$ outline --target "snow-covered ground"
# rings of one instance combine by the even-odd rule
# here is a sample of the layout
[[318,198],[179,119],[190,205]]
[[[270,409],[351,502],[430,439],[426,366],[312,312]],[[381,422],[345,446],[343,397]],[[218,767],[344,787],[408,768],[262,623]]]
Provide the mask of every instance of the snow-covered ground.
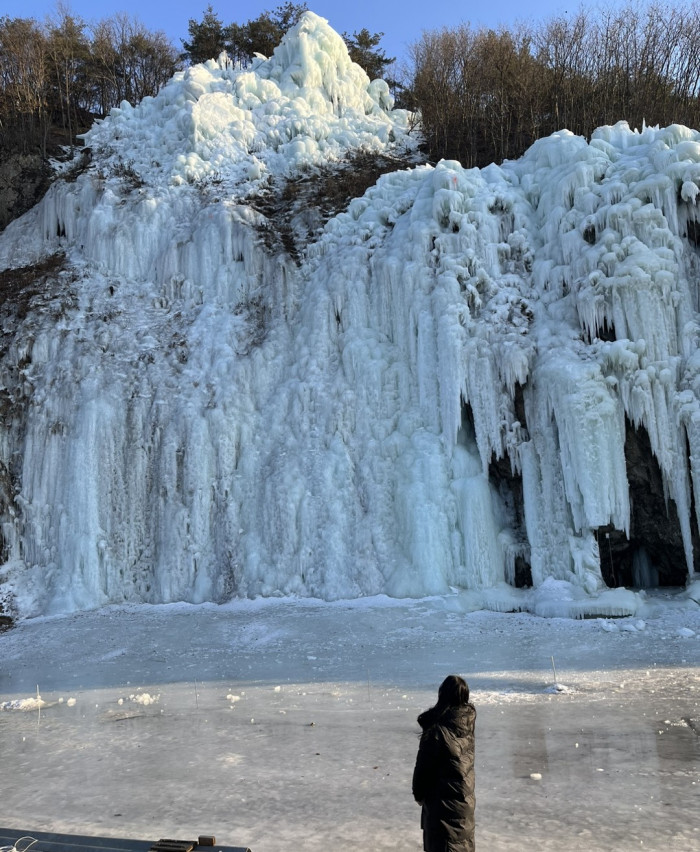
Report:
[[[467,676],[477,708],[477,847],[481,850],[668,850],[686,852],[700,849],[697,809],[700,781],[700,608],[685,596],[647,596],[642,617],[580,620],[544,619],[527,614],[465,613],[457,595],[407,602],[385,598],[333,603],[293,600],[239,601],[223,606],[186,604],[111,608],[68,616],[23,621],[0,637],[1,823],[15,828],[150,838],[214,833],[223,844],[249,845],[254,852],[420,850],[419,811],[411,798],[410,783],[417,742],[416,714],[434,702],[437,685],[448,672]],[[559,686],[554,688],[553,657]]]

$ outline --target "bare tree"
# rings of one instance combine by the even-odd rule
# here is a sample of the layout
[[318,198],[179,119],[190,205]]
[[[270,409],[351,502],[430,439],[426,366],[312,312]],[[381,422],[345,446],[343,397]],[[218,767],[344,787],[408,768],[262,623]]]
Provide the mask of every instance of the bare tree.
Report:
[[[47,106],[48,79],[46,61],[45,39],[40,27],[33,19],[12,19],[5,17],[0,20],[0,140],[5,147],[17,147],[25,153],[39,142],[45,150],[48,121]],[[19,145],[11,145],[13,139],[19,140]]]
[[157,93],[179,67],[179,60],[175,49],[162,32],[150,32],[138,21],[123,14],[98,22],[89,29],[81,19],[60,7],[56,16],[42,24],[32,19],[0,17],[0,146],[22,152],[39,149],[46,154],[49,131],[52,127],[66,142],[73,143],[77,134],[88,127],[95,115],[104,115],[124,100],[134,103]]
[[634,127],[646,123],[700,125],[700,53],[697,49],[700,14],[698,5],[671,7],[656,2],[646,7],[632,1],[620,9],[604,8],[594,13],[583,7],[575,14],[556,16],[536,26],[498,30],[472,30],[466,25],[426,33],[411,49],[412,69],[408,90],[420,115],[430,157],[456,157],[469,166],[520,155],[537,137],[565,128],[587,136],[598,126],[625,119]]
[[81,108],[85,100],[85,79],[84,68],[89,56],[89,44],[85,33],[86,25],[81,19],[74,16],[64,8],[59,5],[56,18],[47,25],[47,54],[52,74],[52,78],[54,121],[66,131],[68,141],[72,142],[79,128],[85,123]]
[[96,110],[104,115],[112,106],[116,106],[124,100],[134,104],[147,96],[154,96],[171,77],[180,64],[177,53],[163,32],[151,32],[139,21],[121,13],[101,21],[93,29],[89,65],[89,76],[92,83]]

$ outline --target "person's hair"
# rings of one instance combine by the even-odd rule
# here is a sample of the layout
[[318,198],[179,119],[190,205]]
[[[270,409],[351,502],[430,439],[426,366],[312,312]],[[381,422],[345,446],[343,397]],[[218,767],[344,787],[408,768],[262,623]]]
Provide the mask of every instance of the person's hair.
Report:
[[441,684],[438,691],[438,701],[436,707],[441,710],[450,707],[456,707],[466,705],[469,701],[470,694],[468,684],[462,677],[455,675],[449,675]]
[[424,731],[440,720],[445,714],[449,714],[452,709],[469,704],[470,694],[468,684],[462,677],[455,675],[450,675],[441,684],[438,691],[438,701],[433,707],[420,714],[417,721]]

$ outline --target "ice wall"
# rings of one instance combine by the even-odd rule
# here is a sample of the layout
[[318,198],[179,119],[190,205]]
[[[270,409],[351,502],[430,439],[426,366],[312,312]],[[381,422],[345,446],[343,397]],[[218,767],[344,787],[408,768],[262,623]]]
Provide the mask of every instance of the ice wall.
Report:
[[[0,266],[21,267],[63,250],[65,265],[47,281],[45,298],[14,327],[0,366],[4,424],[0,446],[0,502],[5,561],[0,588],[22,613],[62,612],[122,601],[222,600],[235,595],[295,594],[334,598],[384,593],[394,596],[440,594],[455,588],[493,595],[514,580],[515,559],[528,565],[534,587],[565,581],[590,594],[603,587],[596,531],[603,527],[630,533],[630,502],[625,456],[625,419],[645,429],[681,526],[688,570],[692,570],[700,452],[697,196],[700,185],[700,133],[679,127],[632,132],[625,124],[598,130],[589,143],[564,131],[537,143],[520,160],[473,171],[451,162],[387,174],[303,248],[299,263],[266,240],[267,221],[255,199],[272,188],[280,197],[285,178],[325,166],[356,150],[383,152],[412,145],[406,113],[392,111],[388,90],[351,64],[342,41],[322,19],[308,13],[271,58],[248,70],[231,68],[224,58],[178,75],[157,98],[116,111],[87,135],[93,163],[75,182],[57,182],[40,205],[0,235]],[[492,472],[499,458],[519,483],[519,500]]]

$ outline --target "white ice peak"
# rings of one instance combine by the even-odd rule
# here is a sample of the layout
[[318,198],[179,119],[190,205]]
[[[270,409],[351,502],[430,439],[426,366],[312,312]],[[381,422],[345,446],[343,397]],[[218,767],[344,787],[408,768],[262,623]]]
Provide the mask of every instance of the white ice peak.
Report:
[[290,29],[269,59],[255,59],[249,69],[234,65],[225,54],[176,74],[154,99],[147,98],[135,107],[125,102],[85,135],[85,144],[104,165],[128,164],[147,184],[195,182],[213,178],[233,184],[237,194],[256,187],[272,175],[285,174],[344,157],[350,149],[378,151],[393,143],[416,144],[407,138],[408,116],[403,110],[393,111],[393,99],[384,80],[370,81],[363,69],[351,61],[344,41],[321,17],[307,11],[296,26]]

